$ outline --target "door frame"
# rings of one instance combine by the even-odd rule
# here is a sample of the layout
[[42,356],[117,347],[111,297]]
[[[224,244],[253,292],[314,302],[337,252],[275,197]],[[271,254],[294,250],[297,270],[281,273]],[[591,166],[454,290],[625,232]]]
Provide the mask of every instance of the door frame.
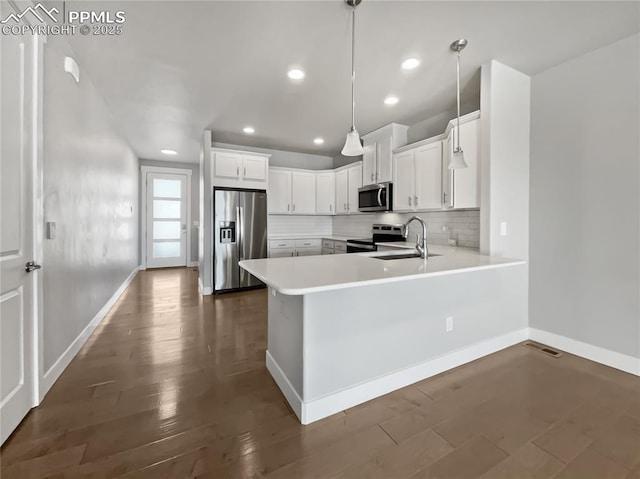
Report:
[[192,263],[191,258],[191,185],[193,171],[189,169],[140,165],[141,175],[141,205],[140,212],[141,232],[140,239],[141,247],[140,270],[147,270],[147,192],[147,177],[149,173],[186,175],[186,222],[187,226],[186,251],[186,262],[185,266],[188,267]]

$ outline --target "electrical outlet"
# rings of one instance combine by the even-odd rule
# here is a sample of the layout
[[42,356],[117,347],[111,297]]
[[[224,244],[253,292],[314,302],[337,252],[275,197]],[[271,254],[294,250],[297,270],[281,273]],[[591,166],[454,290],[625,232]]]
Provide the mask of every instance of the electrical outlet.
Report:
[[506,237],[507,235],[507,222],[501,222],[500,225],[500,235]]
[[454,328],[453,317],[447,317],[446,320],[446,332],[450,332],[453,331]]

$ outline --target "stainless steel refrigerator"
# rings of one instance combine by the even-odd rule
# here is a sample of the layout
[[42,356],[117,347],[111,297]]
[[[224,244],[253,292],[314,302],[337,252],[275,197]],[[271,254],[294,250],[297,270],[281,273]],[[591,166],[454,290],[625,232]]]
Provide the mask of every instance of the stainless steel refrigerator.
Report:
[[267,195],[265,190],[248,190],[225,188],[214,188],[213,200],[214,222],[214,253],[213,257],[214,267],[214,293],[224,292],[247,288],[252,288],[264,286],[262,282],[238,266],[240,260],[267,258]]

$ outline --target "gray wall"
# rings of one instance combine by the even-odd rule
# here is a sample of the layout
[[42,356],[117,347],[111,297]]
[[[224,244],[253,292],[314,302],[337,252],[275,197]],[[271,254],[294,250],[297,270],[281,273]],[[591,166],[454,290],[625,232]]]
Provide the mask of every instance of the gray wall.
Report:
[[269,165],[273,166],[308,169],[315,170],[329,169],[333,168],[333,158],[325,156],[262,148],[251,147],[239,145],[214,142],[211,143],[213,147],[256,152],[270,154],[272,155],[269,160]]
[[44,221],[56,221],[57,237],[43,243],[44,331],[44,372],[53,365],[138,265],[138,160],[114,126],[110,112],[80,64],[81,81],[78,85],[63,69],[64,55],[73,55],[67,42],[61,36],[50,36],[45,48],[44,83],[44,184]]
[[[191,229],[191,253],[188,261],[192,263],[197,263],[198,259],[198,229],[193,226],[193,221],[199,221],[199,207],[200,201],[199,190],[200,186],[199,175],[199,165],[190,163],[174,162],[151,160],[146,160],[140,159],[139,166],[149,166],[169,168],[188,169],[192,171],[191,180],[191,224],[187,226]],[[142,221],[144,221],[144,212],[141,212],[142,220],[139,226],[139,233],[141,234]],[[141,255],[141,248],[143,239],[141,238],[139,249]],[[141,178],[141,171],[139,171],[139,178]],[[138,203],[141,205],[141,196]]]
[[555,67],[534,77],[532,85],[530,281],[530,326],[631,356],[640,357],[640,236],[639,131],[640,35],[633,36]]

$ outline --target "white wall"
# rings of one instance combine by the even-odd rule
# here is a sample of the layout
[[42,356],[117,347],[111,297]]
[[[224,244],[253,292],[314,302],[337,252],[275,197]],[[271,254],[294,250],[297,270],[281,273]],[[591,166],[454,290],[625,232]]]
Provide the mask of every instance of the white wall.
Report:
[[534,77],[532,87],[531,180],[530,326],[637,358],[640,354],[640,160],[639,133],[640,35],[633,36],[552,68]]
[[[149,166],[169,168],[187,169],[192,171],[191,180],[191,212],[192,224],[188,225],[191,230],[191,257],[187,259],[188,262],[195,263],[198,261],[198,228],[193,226],[193,221],[199,221],[200,209],[200,199],[199,190],[200,186],[199,169],[199,165],[190,163],[172,162],[152,160],[146,160],[140,159],[139,166]],[[139,227],[139,233],[141,233],[142,220],[144,222],[144,212],[141,211],[141,221]],[[139,170],[140,179],[142,174]],[[139,251],[141,252],[141,243]]]
[[138,265],[138,160],[114,124],[108,108],[80,64],[81,81],[78,85],[63,69],[64,56],[74,55],[64,37],[50,36],[45,48],[44,81],[44,105],[43,200],[44,220],[57,222],[56,239],[44,240],[43,251],[44,372],[51,368]]
[[[481,180],[481,205],[480,222],[481,226],[480,249],[485,254],[522,259],[528,259],[529,251],[529,197],[530,117],[530,77],[498,62],[492,61],[482,67],[480,139],[481,149],[480,174]],[[504,222],[506,226],[506,235],[501,234],[501,226]]]
[[333,168],[333,158],[326,156],[309,154],[263,148],[252,147],[215,142],[211,145],[214,147],[270,154],[269,165],[273,166],[308,169],[315,170],[329,169]]

